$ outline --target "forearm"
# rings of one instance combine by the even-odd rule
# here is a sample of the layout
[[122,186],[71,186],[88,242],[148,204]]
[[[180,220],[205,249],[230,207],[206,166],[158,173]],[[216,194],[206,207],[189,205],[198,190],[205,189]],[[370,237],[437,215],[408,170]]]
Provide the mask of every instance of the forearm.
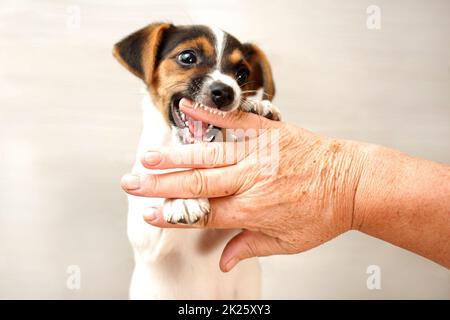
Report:
[[379,147],[371,147],[365,168],[361,176],[355,200],[353,228],[360,231],[426,257],[450,269],[450,166],[414,158],[390,149]]

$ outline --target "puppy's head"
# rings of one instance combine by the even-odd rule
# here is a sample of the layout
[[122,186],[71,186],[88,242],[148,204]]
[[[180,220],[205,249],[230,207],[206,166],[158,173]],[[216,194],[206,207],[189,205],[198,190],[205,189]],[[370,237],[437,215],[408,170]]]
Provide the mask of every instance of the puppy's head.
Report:
[[[113,54],[126,68],[145,82],[154,102],[170,125],[180,133],[181,139],[184,143],[195,142],[193,121],[179,110],[179,103],[182,98],[187,98],[193,101],[224,112],[235,110],[242,104],[246,97],[254,95],[261,89],[264,99],[272,100],[275,90],[271,69],[267,58],[259,48],[252,44],[246,43],[242,44],[237,39],[221,30],[204,26],[176,26],[165,23],[155,23],[137,31],[122,40],[114,46]],[[215,135],[208,134],[213,128],[207,124],[200,124],[202,140],[211,141]]]

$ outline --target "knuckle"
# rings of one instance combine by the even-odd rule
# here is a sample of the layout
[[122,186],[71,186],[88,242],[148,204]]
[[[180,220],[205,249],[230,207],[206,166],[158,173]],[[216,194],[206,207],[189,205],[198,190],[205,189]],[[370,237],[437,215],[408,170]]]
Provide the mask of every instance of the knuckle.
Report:
[[256,245],[254,242],[254,241],[245,240],[243,244],[245,249],[244,251],[246,255],[246,257],[249,257],[256,256]]
[[197,169],[193,169],[188,176],[184,181],[184,190],[186,190],[194,197],[198,197],[202,195],[204,191],[207,187],[206,182],[206,177],[202,174],[200,170]]
[[211,143],[213,144],[208,144],[206,147],[205,155],[204,164],[208,165],[212,165],[219,164],[221,160],[222,155],[221,154],[221,149],[219,145],[215,143]]
[[157,175],[147,175],[145,179],[145,183],[147,191],[158,190],[159,188],[159,179]]

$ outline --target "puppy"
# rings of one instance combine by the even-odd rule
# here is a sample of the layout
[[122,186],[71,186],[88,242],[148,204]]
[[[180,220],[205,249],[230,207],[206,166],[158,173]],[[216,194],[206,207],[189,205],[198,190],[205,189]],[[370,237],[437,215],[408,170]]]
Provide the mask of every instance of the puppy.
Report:
[[[270,102],[275,93],[275,89],[270,65],[264,53],[253,44],[239,42],[235,37],[218,29],[205,26],[176,26],[166,23],[155,23],[137,31],[123,39],[114,46],[113,53],[119,62],[146,84],[149,94],[143,100],[143,132],[139,143],[136,161],[132,171],[136,173],[158,173],[162,171],[148,170],[142,166],[140,159],[146,151],[172,145],[214,141],[219,129],[208,124],[195,121],[180,111],[179,105],[181,98],[188,98],[201,107],[225,117],[227,113],[240,108],[245,111],[254,112],[275,120],[280,120],[280,113]],[[256,258],[242,262],[229,273],[219,272],[218,263],[224,245],[240,231],[215,230],[159,229],[151,226],[143,221],[143,213],[150,207],[162,205],[165,219],[172,223],[195,223],[206,217],[210,210],[208,199],[166,199],[129,196],[128,235],[134,251],[135,265],[130,288],[130,299],[257,299],[260,292],[260,269]],[[256,98],[257,94],[263,95],[264,100]]]

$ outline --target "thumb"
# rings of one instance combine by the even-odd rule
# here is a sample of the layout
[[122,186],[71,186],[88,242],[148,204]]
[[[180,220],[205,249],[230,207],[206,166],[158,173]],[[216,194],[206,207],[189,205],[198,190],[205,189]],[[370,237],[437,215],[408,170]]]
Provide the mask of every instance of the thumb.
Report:
[[220,262],[220,269],[224,272],[228,272],[238,263],[242,260],[254,257],[271,255],[281,253],[285,251],[283,249],[279,239],[271,237],[262,233],[246,230],[244,230],[229,241],[222,254]]

